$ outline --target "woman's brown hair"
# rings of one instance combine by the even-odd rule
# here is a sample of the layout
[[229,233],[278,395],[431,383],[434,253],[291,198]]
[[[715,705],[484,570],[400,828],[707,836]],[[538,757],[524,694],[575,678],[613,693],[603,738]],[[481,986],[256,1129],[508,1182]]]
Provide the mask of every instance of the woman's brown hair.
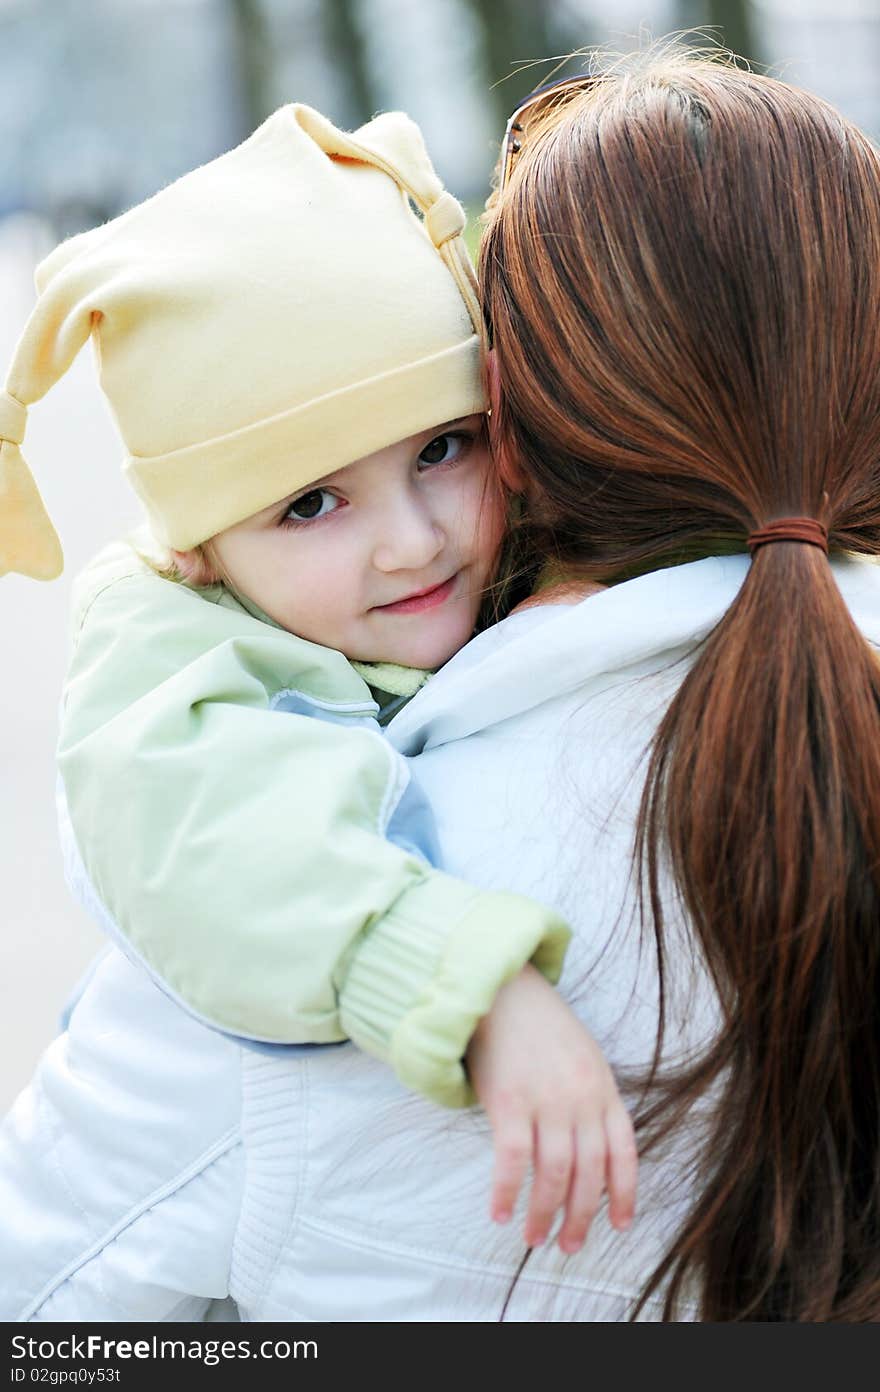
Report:
[[[511,176],[490,215],[481,253],[483,310],[498,360],[499,398],[492,425],[502,452],[526,476],[537,543],[570,574],[611,581],[694,557],[745,547],[749,532],[793,514],[821,520],[834,550],[880,555],[880,162],[868,139],[823,102],[782,82],[668,51],[602,77],[529,129]],[[642,1297],[662,1290],[669,1318],[685,1288],[696,1280],[705,1320],[868,1321],[880,1318],[880,668],[845,606],[826,556],[814,545],[778,541],[756,550],[738,597],[696,655],[653,740],[633,855],[646,921],[653,925],[663,986],[666,874],[683,903],[721,1002],[720,1034],[694,1066],[657,1078],[638,1120],[645,1147],[673,1129],[711,1089],[713,1121],[703,1150],[701,1194]]]

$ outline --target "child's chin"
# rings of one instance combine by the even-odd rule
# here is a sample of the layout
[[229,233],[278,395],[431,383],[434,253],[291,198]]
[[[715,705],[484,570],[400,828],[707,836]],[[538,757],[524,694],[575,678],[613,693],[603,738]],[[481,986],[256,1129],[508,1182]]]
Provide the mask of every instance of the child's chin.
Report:
[[465,633],[433,638],[427,635],[420,641],[400,646],[392,657],[385,659],[400,665],[420,669],[433,670],[442,666],[463,647],[471,635],[469,631]]

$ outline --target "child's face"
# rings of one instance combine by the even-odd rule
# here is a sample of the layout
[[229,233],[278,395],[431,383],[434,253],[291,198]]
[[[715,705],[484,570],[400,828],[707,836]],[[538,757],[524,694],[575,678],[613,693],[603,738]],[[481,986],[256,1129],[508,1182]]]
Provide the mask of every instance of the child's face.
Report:
[[414,435],[342,468],[213,538],[210,550],[224,578],[284,628],[301,637],[338,650],[351,659],[369,662],[386,661],[421,668],[437,668],[459,649],[472,634],[484,589],[488,583],[505,522],[501,490],[492,475],[480,415]]

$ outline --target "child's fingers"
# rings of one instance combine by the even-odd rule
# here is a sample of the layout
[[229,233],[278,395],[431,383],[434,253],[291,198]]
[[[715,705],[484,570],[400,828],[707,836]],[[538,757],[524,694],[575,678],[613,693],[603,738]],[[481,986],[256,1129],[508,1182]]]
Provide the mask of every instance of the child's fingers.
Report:
[[536,1125],[535,1170],[525,1230],[525,1241],[528,1246],[538,1246],[545,1240],[557,1211],[564,1203],[570,1186],[574,1159],[573,1134],[569,1124],[544,1121]]
[[635,1211],[638,1165],[638,1153],[632,1121],[626,1110],[620,1102],[608,1109],[605,1121],[608,1149],[607,1181],[609,1200],[609,1219],[614,1227],[622,1230],[630,1226]]
[[526,1113],[510,1113],[501,1118],[493,1118],[494,1146],[495,1159],[490,1204],[490,1212],[493,1220],[500,1223],[507,1222],[510,1218],[532,1157],[532,1130],[531,1119]]
[[580,1249],[584,1242],[591,1223],[599,1207],[605,1183],[606,1167],[606,1136],[600,1122],[579,1125],[574,1134],[576,1159],[565,1209],[565,1219],[558,1235],[558,1245],[565,1253],[572,1253]]

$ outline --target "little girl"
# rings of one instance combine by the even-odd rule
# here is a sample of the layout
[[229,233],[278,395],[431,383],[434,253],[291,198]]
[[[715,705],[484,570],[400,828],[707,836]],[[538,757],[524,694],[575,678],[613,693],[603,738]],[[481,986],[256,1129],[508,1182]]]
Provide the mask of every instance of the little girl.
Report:
[[463,1059],[496,1130],[495,1217],[508,1218],[529,1157],[536,1161],[526,1240],[542,1241],[559,1206],[567,1213],[559,1239],[567,1251],[581,1245],[606,1172],[613,1221],[624,1227],[632,1215],[635,1175],[632,1132],[606,1063],[584,1029],[540,976],[557,980],[568,931],[555,913],[519,896],[478,891],[436,869],[430,815],[403,760],[386,743],[378,726],[471,636],[502,536],[503,508],[482,436],[479,321],[459,204],[440,186],[415,127],[401,115],[384,115],[348,136],[306,106],[278,110],[247,142],[112,222],[61,245],[38,270],[39,300],[17,351],[0,405],[0,568],[50,579],[61,568],[60,547],[20,453],[27,404],[39,400],[92,336],[105,390],[127,446],[125,469],[147,511],[149,531],[135,543],[109,547],[79,579],[58,759],[75,846],[72,876],[107,929],[167,992],[203,1021],[259,1045],[351,1041],[389,1061],[405,1084],[448,1106],[474,1100]]

